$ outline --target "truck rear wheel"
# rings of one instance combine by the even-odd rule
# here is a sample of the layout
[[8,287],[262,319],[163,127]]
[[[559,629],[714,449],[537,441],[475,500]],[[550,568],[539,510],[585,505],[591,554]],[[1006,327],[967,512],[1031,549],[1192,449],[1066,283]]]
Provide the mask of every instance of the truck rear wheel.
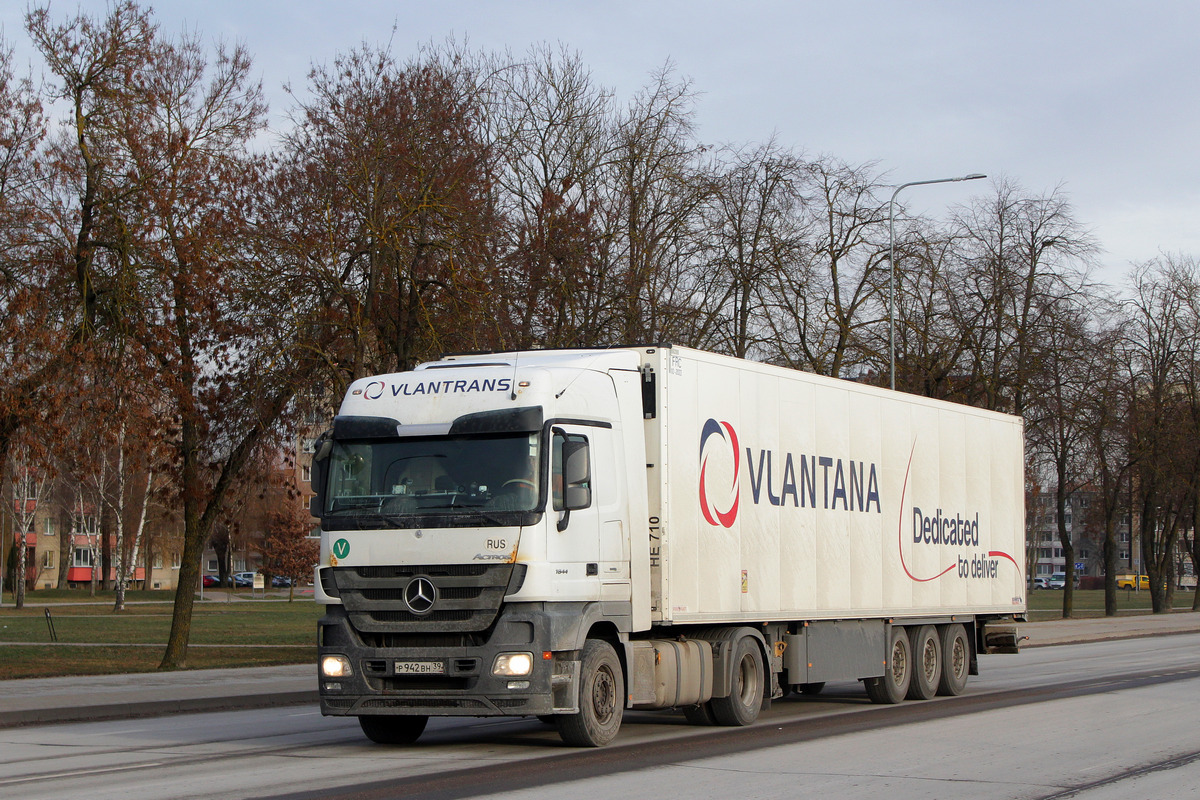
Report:
[[913,672],[906,698],[914,700],[928,700],[936,695],[942,675],[942,649],[937,630],[933,625],[908,628],[913,661]]
[[864,685],[871,701],[877,704],[895,704],[901,702],[906,696],[911,679],[912,670],[911,647],[906,630],[899,626],[893,626],[891,632],[885,674],[880,677],[864,679]]
[[743,636],[734,644],[731,666],[732,671],[730,693],[727,697],[714,697],[710,702],[713,715],[718,723],[725,726],[744,726],[752,724],[757,718],[762,707],[765,681],[763,663],[757,643],[751,636]]
[[364,734],[372,741],[379,744],[398,745],[405,745],[414,743],[424,731],[429,718],[423,715],[411,716],[385,715],[364,715],[357,718]]
[[941,647],[943,655],[942,672],[937,694],[947,696],[956,696],[962,694],[967,684],[971,661],[970,644],[964,626],[958,623],[943,626],[941,633]]
[[597,747],[607,745],[615,738],[622,720],[625,693],[622,667],[613,647],[603,640],[589,639],[582,650],[578,702],[579,714],[555,715],[554,720],[561,738],[569,745],[583,747]]

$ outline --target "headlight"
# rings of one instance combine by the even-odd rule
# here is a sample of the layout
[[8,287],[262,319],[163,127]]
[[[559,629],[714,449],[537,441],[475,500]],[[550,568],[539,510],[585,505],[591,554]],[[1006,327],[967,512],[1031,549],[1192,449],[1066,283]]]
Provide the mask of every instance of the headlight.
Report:
[[520,653],[508,653],[497,655],[491,674],[499,676],[525,676],[531,674],[533,662],[533,654],[525,651]]
[[322,658],[320,664],[320,670],[323,677],[332,678],[350,677],[353,673],[350,661],[347,657],[340,655],[329,655]]

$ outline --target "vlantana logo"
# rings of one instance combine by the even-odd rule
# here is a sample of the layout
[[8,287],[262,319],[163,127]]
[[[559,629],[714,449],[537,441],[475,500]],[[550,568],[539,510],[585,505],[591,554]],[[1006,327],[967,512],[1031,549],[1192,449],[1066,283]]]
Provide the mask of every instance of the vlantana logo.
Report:
[[[739,499],[740,452],[737,433],[728,422],[719,422],[714,419],[708,419],[703,427],[700,446],[700,465],[699,493],[702,512],[710,525],[730,528],[736,519]],[[721,511],[710,498],[709,465],[710,457],[714,463],[714,472],[722,473],[726,470],[715,468],[718,460],[727,465],[732,464],[731,481],[727,488],[723,483],[713,488],[712,495],[729,497],[727,510]]]
[[512,387],[512,380],[508,378],[489,378],[490,379],[426,380],[412,380],[391,385],[379,380],[371,380],[364,388],[353,390],[352,394],[359,395],[368,400],[376,400],[388,393],[393,397],[418,397],[431,395],[488,392],[509,392]]

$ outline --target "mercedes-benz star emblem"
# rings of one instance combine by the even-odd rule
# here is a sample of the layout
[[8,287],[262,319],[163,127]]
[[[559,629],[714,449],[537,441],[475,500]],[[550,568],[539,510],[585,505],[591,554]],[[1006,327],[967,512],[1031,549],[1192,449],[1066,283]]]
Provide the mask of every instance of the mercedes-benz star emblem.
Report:
[[437,599],[437,590],[431,579],[424,577],[418,577],[410,581],[404,589],[403,598],[408,608],[415,614],[422,615],[429,612]]

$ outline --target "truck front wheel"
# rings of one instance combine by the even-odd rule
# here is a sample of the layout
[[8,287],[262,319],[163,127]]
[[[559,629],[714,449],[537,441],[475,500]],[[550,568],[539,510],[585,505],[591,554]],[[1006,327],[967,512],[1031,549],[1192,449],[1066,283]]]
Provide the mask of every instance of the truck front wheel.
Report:
[[603,640],[588,639],[583,649],[581,660],[578,704],[580,713],[554,716],[554,720],[560,736],[569,746],[596,747],[607,745],[616,737],[622,719],[625,693],[622,667],[613,647]]
[[763,662],[756,642],[751,636],[744,636],[735,643],[731,665],[732,671],[730,693],[727,697],[714,697],[710,702],[713,716],[718,723],[725,726],[748,726],[756,720],[762,706],[765,681]]
[[428,716],[364,715],[357,718],[364,734],[372,741],[379,744],[398,745],[405,745],[414,743],[424,731],[428,721]]
[[872,702],[879,704],[895,704],[904,700],[910,684],[912,672],[912,653],[909,638],[904,628],[899,626],[892,627],[884,676],[864,679],[864,684],[868,695]]

